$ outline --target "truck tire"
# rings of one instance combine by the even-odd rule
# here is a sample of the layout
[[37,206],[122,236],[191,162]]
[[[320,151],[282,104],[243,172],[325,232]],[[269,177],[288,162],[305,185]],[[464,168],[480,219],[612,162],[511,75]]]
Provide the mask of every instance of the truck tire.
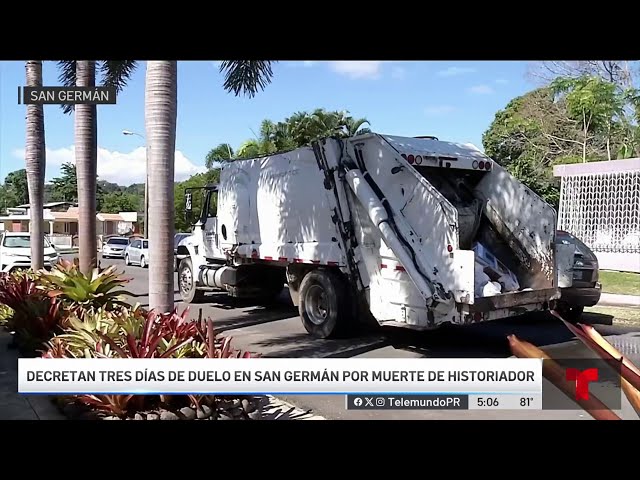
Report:
[[350,324],[352,313],[349,304],[348,287],[343,279],[335,272],[328,270],[318,269],[310,272],[305,275],[300,285],[299,314],[303,324],[308,333],[317,338],[325,339],[340,336],[346,333]]
[[183,259],[180,263],[178,271],[178,286],[182,300],[186,303],[195,303],[200,301],[204,296],[204,291],[196,289],[195,275],[193,269],[193,264],[191,259],[187,257]]

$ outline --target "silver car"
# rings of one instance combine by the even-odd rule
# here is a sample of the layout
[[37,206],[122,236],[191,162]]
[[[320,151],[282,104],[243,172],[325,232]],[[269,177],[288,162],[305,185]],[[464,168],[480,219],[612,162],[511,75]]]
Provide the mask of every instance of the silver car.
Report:
[[111,258],[123,258],[125,254],[125,250],[128,244],[129,244],[129,240],[125,237],[111,237],[103,244],[102,249],[102,259]]
[[138,265],[145,269],[148,266],[149,256],[148,239],[134,239],[127,247],[124,254],[125,265]]

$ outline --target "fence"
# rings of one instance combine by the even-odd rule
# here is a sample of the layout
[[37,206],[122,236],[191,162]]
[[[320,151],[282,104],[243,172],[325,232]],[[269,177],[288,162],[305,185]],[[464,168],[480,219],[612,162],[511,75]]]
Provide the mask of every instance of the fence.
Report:
[[554,175],[561,178],[561,187],[558,217],[558,229],[567,231],[579,238],[592,249],[599,259],[601,269],[635,272],[640,273],[640,158],[554,166]]
[[68,234],[48,234],[48,238],[52,245],[63,248],[71,248],[73,245],[73,236]]

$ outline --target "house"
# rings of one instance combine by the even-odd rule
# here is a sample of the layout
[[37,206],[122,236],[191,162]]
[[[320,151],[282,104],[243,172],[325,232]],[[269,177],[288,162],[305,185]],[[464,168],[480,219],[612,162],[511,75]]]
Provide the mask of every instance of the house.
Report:
[[[44,205],[43,216],[44,223],[43,227],[53,244],[65,247],[71,247],[77,245],[79,211],[76,204],[69,202],[52,202]],[[116,214],[98,213],[96,217],[97,223],[97,235],[99,239],[109,235],[124,235],[138,232],[138,212],[121,212]],[[8,214],[0,217],[0,222],[6,231],[21,232],[28,232],[30,223],[29,204],[6,209]]]

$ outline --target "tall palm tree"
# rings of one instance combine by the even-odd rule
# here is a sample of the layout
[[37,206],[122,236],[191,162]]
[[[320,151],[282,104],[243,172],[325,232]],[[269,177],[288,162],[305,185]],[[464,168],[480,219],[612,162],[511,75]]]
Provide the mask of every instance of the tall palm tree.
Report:
[[[97,236],[96,221],[97,173],[97,105],[63,105],[63,110],[66,114],[75,111],[75,151],[77,175],[79,219],[79,258],[81,271],[88,273],[97,265]],[[136,67],[136,61],[105,61],[86,60],[82,61],[59,61],[60,80],[63,85],[84,87],[95,86],[96,82],[96,70],[100,71],[103,85],[115,87],[118,92],[123,89]]]
[[149,222],[148,237],[153,256],[149,263],[149,298],[150,308],[156,308],[163,312],[172,310],[174,303],[174,272],[172,259],[175,217],[174,198],[175,151],[176,135],[177,105],[177,61],[149,61],[146,68],[145,91],[145,122],[147,146],[149,192]]
[[[27,176],[30,210],[30,229],[31,265],[34,270],[44,268],[44,245],[43,216],[44,184],[46,157],[44,121],[44,109],[42,105],[26,105],[26,132],[25,155],[25,167]],[[26,86],[41,87],[43,83],[42,70],[42,60],[30,60],[25,63],[26,75]]]
[[[173,242],[174,220],[174,170],[177,106],[177,61],[148,61],[147,65],[145,91],[145,118],[149,164],[149,243],[155,254],[149,265],[149,307],[166,313],[173,309],[174,302]],[[259,90],[263,90],[271,81],[273,75],[271,61],[222,61],[219,70],[225,75],[223,88],[237,95],[244,94],[252,98]]]

